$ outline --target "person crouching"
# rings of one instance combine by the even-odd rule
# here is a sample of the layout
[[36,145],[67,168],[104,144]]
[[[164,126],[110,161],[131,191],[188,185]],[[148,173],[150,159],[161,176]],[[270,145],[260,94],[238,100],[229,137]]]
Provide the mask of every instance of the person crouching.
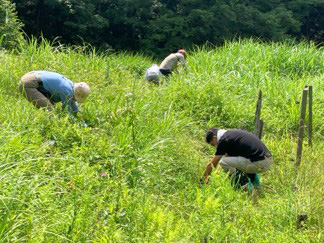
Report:
[[[55,72],[45,71],[32,71],[22,76],[19,85],[19,90],[27,99],[30,102],[36,107],[40,109],[44,108],[49,111],[53,110],[55,104],[62,101],[62,110],[66,110],[65,109],[67,105],[69,114],[76,116],[80,111],[77,103],[83,103],[86,99],[90,92],[90,88],[87,83],[83,82],[78,83],[74,83],[61,74]],[[86,125],[82,117],[81,120],[86,127]]]
[[206,185],[208,182],[208,177],[212,171],[212,165],[216,168],[219,163],[225,173],[233,176],[238,171],[242,171],[250,178],[253,185],[249,184],[249,189],[258,188],[260,187],[260,182],[257,173],[261,173],[269,170],[273,160],[272,155],[262,141],[256,136],[246,131],[240,130],[225,130],[213,128],[206,133],[206,142],[212,146],[216,146],[216,152],[212,160],[207,165],[204,174],[204,178]]
[[183,49],[181,49],[176,52],[178,53],[172,53],[165,58],[162,62],[159,67],[162,75],[167,76],[171,75],[173,71],[177,70],[178,64],[180,62],[185,69],[187,68],[186,60],[187,54],[185,50]]

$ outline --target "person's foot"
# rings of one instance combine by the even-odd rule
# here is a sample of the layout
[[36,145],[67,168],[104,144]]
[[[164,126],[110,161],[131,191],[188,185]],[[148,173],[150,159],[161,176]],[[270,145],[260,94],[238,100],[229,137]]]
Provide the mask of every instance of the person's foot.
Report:
[[247,185],[248,190],[251,194],[254,190],[254,186],[253,183],[249,180],[248,184]]
[[248,192],[248,193],[252,194],[254,190],[254,188],[253,184],[249,178],[248,179],[248,183],[244,184],[246,185],[241,186],[241,189]]
[[259,178],[258,174],[255,174],[254,180],[252,181],[253,185],[257,188],[260,188],[261,186],[260,178]]

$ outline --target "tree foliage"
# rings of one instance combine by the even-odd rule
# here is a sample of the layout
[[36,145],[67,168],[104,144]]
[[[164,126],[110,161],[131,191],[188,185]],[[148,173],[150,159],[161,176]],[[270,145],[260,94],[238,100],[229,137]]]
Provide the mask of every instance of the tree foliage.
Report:
[[248,0],[148,0],[13,0],[17,5],[19,16],[25,24],[25,30],[28,34],[38,36],[42,34],[45,38],[53,39],[59,36],[62,42],[76,44],[84,41],[97,46],[112,47],[116,49],[139,51],[145,51],[152,54],[163,55],[167,52],[175,50],[180,47],[189,47],[202,44],[207,42],[218,45],[223,43],[225,39],[232,39],[236,37],[256,37],[261,39],[278,41],[287,38],[308,39],[319,43],[323,42],[323,20],[324,0],[262,0],[258,1]]
[[17,16],[17,14],[15,10],[15,5],[8,0],[1,0],[0,3],[0,47],[7,48],[11,48],[16,46],[18,42],[22,39],[22,34],[21,29],[23,25],[22,24],[19,20]]

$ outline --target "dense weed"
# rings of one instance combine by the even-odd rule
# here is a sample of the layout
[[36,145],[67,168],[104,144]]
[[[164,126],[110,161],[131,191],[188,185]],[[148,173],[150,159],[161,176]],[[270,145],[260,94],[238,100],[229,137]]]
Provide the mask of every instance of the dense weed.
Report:
[[[141,55],[122,53],[97,54],[95,49],[87,46],[75,48],[52,44],[46,41],[31,40],[14,52],[0,52],[2,63],[0,70],[0,188],[0,241],[87,241],[110,242],[248,242],[252,241],[273,242],[319,242],[323,240],[321,231],[323,224],[322,186],[323,182],[323,144],[324,128],[322,122],[323,112],[323,51],[314,46],[301,43],[265,44],[250,40],[226,43],[224,47],[215,49],[198,48],[190,53],[188,60],[189,69],[166,79],[158,86],[143,82],[144,71],[155,61]],[[226,128],[241,128],[252,131],[257,94],[260,88],[263,92],[262,118],[265,123],[263,140],[274,154],[275,160],[272,170],[261,178],[265,194],[255,202],[247,193],[234,190],[223,173],[213,174],[209,186],[200,186],[198,182],[205,165],[215,151],[204,144],[204,134],[207,128],[214,126]],[[59,107],[51,114],[36,109],[17,93],[18,80],[27,71],[44,69],[59,72],[76,82],[82,81],[90,83],[92,91],[88,101],[80,107],[90,127],[81,130],[78,122],[61,113]],[[295,164],[297,137],[301,92],[305,85],[313,85],[314,91],[314,144],[312,148],[304,146],[302,166],[296,171]],[[301,213],[309,215],[305,227],[297,229],[296,220]]]

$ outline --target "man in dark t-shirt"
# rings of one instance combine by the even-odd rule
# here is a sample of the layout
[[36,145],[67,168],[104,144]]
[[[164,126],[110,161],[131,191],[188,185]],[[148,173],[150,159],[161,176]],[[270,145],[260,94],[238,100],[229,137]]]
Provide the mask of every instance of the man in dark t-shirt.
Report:
[[254,135],[246,131],[240,130],[224,130],[213,128],[206,133],[206,142],[211,145],[217,147],[215,155],[211,161],[207,164],[204,175],[205,177],[205,183],[208,183],[208,177],[212,171],[212,165],[216,168],[219,162],[223,170],[227,173],[232,174],[239,170],[251,175],[253,178],[256,173],[264,172],[268,170],[273,162],[272,155],[260,139]]

